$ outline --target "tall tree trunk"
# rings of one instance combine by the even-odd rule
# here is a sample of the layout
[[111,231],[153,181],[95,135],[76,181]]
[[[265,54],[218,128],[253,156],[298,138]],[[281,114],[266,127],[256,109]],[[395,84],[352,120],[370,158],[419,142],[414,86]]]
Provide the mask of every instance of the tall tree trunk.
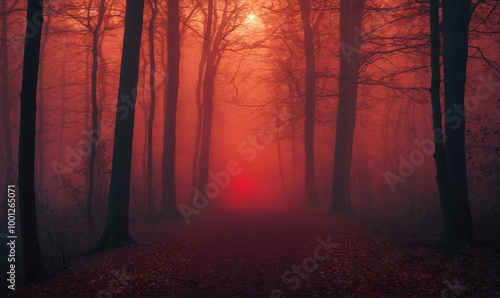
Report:
[[148,33],[149,37],[150,74],[150,105],[148,122],[147,137],[147,189],[148,211],[148,215],[151,219],[154,215],[154,199],[153,177],[154,173],[153,158],[153,127],[155,114],[156,98],[155,73],[156,68],[154,36],[155,30],[155,21],[158,14],[158,8],[155,0],[148,0],[151,8],[151,17],[149,23]]
[[11,134],[10,111],[10,101],[9,78],[9,62],[7,38],[8,31],[7,12],[7,0],[1,0],[3,18],[1,19],[2,27],[0,42],[0,54],[2,61],[2,66],[1,70],[2,76],[1,90],[2,100],[2,110],[5,148],[6,155],[5,182],[3,191],[2,214],[0,214],[1,220],[0,226],[3,232],[3,227],[7,220],[7,209],[8,192],[7,188],[9,184],[13,184],[13,162],[12,139]]
[[43,140],[45,121],[44,102],[45,104],[45,81],[44,76],[45,70],[45,54],[47,42],[50,35],[50,26],[51,16],[49,15],[45,21],[43,30],[44,30],[41,42],[40,52],[39,73],[39,78],[38,82],[39,90],[39,101],[37,109],[38,111],[38,126],[37,128],[38,132],[35,136],[35,143],[36,149],[35,158],[36,162],[35,167],[36,172],[35,177],[35,190],[42,200],[44,195],[45,173]]
[[91,120],[92,130],[90,146],[91,148],[90,153],[88,173],[88,188],[86,206],[86,214],[88,227],[91,234],[93,231],[92,200],[94,194],[95,170],[97,144],[99,141],[100,136],[98,134],[98,119],[97,84],[98,84],[97,79],[99,64],[99,40],[101,32],[100,33],[105,13],[105,0],[100,0],[99,8],[99,14],[97,22],[92,32],[92,59],[91,82],[91,95],[92,113]]
[[305,174],[305,186],[309,204],[315,206],[319,205],[319,201],[316,189],[315,180],[314,138],[315,122],[316,82],[315,53],[313,35],[310,18],[311,10],[309,0],[299,0],[302,20],[304,29],[304,42],[306,61],[305,90],[305,163],[306,167]]
[[[209,164],[210,156],[211,136],[213,117],[213,111],[214,105],[213,101],[215,88],[215,78],[217,71],[217,54],[219,53],[220,39],[219,34],[224,26],[222,21],[219,26],[219,29],[213,38],[210,36],[211,44],[211,49],[207,54],[207,59],[205,73],[203,81],[203,111],[202,132],[200,148],[200,156],[198,174],[198,189],[202,192],[206,192],[206,188],[208,183]],[[217,8],[213,9],[213,1],[209,1],[209,11],[216,19],[217,15]],[[226,17],[227,9],[227,0],[226,2],[223,19]],[[213,29],[217,24],[217,20],[214,20]]]
[[[229,0],[226,0],[225,3],[220,23],[216,32],[213,36],[213,41],[211,44],[211,49],[207,55],[207,60],[204,80],[203,81],[203,118],[202,133],[200,149],[198,188],[201,192],[207,192],[209,169],[211,138],[212,124],[213,120],[214,102],[215,80],[219,64],[222,58],[222,54],[225,49],[225,45],[221,47],[221,44],[224,38],[224,31],[227,27],[230,20],[234,13],[234,12],[228,15]],[[208,9],[213,12],[214,19],[213,26],[214,31],[218,23],[217,4],[217,0],[213,4],[213,8]],[[209,8],[212,4],[212,1],[209,2]]]
[[175,160],[176,138],[176,118],[178,94],[179,82],[180,48],[180,41],[179,24],[180,20],[179,13],[179,0],[170,0],[168,3],[168,40],[167,44],[168,58],[167,64],[169,72],[168,87],[168,92],[165,100],[166,104],[164,124],[164,140],[162,170],[162,216],[166,218],[182,217],[177,207],[176,198]]
[[194,152],[192,170],[192,180],[193,188],[198,188],[198,163],[200,156],[200,149],[201,139],[203,120],[203,103],[202,98],[203,76],[204,71],[207,61],[207,57],[210,50],[211,42],[213,19],[213,4],[212,0],[208,1],[207,21],[205,25],[205,30],[201,56],[198,72],[198,78],[196,90],[197,118],[197,124],[194,148]]
[[471,0],[443,0],[443,22],[442,26],[443,44],[443,61],[445,96],[445,110],[449,119],[459,119],[458,123],[454,121],[445,121],[445,155],[447,174],[454,215],[454,222],[448,234],[450,244],[469,243],[473,240],[473,231],[468,196],[465,145],[465,129],[464,102],[468,52],[468,38]]
[[330,213],[351,213],[350,198],[350,179],[352,156],[353,141],[355,128],[357,95],[360,61],[359,57],[360,41],[360,32],[363,8],[365,0],[341,0],[340,5],[340,53],[339,98],[337,116],[337,124],[334,159],[334,170],[332,194],[330,209]]
[[[203,113],[203,104],[201,98],[201,92],[200,95],[197,95],[197,116],[196,133],[195,137],[194,150],[192,168],[192,182],[193,188],[197,187],[198,183],[198,164],[200,152],[201,134],[202,129]],[[199,82],[200,87],[203,83],[202,81],[203,75],[203,69]],[[201,86],[200,89],[201,91]]]
[[448,179],[446,171],[446,160],[444,148],[444,139],[442,138],[443,128],[441,113],[441,66],[440,62],[441,40],[440,35],[441,29],[439,23],[439,12],[440,0],[430,0],[430,18],[431,34],[430,38],[431,46],[431,73],[432,71],[431,86],[432,116],[432,124],[434,131],[434,159],[436,166],[436,177],[439,193],[439,198],[441,202],[441,207],[443,218],[443,240],[449,237],[446,234],[453,225],[453,218],[452,205],[450,199],[450,190],[448,184]]
[[[144,126],[144,140],[143,144],[142,165],[143,193],[147,194],[148,190],[148,177],[147,173],[148,169],[147,165],[148,153],[148,137],[147,139],[148,131],[148,127],[147,123],[149,115],[148,107],[145,100],[143,101],[144,105],[144,117],[145,121]],[[137,96],[141,96],[145,99],[146,97],[146,89],[147,81],[146,83],[147,71],[146,54],[144,50],[141,53],[141,58],[143,62],[141,71],[142,79],[143,77],[142,84],[142,94]],[[144,204],[145,208],[144,211],[146,216],[148,216],[148,209],[147,196],[144,199]]]
[[443,135],[443,131],[441,111],[440,95],[441,77],[440,54],[441,45],[440,36],[439,11],[440,0],[430,0],[430,29],[431,34],[430,38],[431,52],[431,67],[432,75],[430,92],[431,92],[434,138],[435,150],[434,157],[436,168],[436,177],[441,205],[443,220],[443,247],[449,247],[449,233],[454,221],[453,206],[451,200],[447,175],[445,151]]
[[106,225],[98,245],[95,251],[104,250],[110,250],[133,242],[129,232],[129,206],[131,166],[135,110],[140,57],[141,39],[143,20],[144,0],[126,0],[125,26],[122,57],[117,109],[110,189]]
[[27,23],[25,41],[25,48],[23,64],[23,72],[21,92],[20,96],[21,100],[21,112],[19,146],[19,155],[18,159],[19,165],[18,175],[20,223],[21,227],[22,249],[24,264],[25,283],[29,283],[44,280],[47,276],[42,259],[37,230],[37,221],[35,187],[34,173],[35,169],[35,142],[36,120],[36,102],[41,40],[43,20],[43,0],[28,0],[27,13]]
[[88,169],[88,185],[86,205],[86,215],[89,232],[92,233],[93,231],[92,204],[92,200],[94,192],[94,181],[95,169],[97,136],[97,115],[98,111],[97,102],[97,84],[98,62],[98,56],[97,52],[99,33],[95,31],[91,34],[93,35],[92,52],[91,88],[91,104],[92,108],[91,117],[91,132],[90,153]]
[[[90,106],[91,101],[86,100],[85,103],[85,117],[84,119],[85,123],[85,127],[89,127],[90,124],[89,119],[89,115],[91,115]],[[92,89],[88,87],[91,86],[91,80],[88,78],[92,76],[85,75],[85,83],[86,87],[85,91],[86,95],[85,98],[91,98],[91,92],[88,91]],[[90,56],[91,58],[91,52],[87,52],[86,59],[85,70],[85,74],[87,74],[91,73],[91,61]],[[86,180],[86,183],[88,188],[88,180]]]
[[[96,155],[95,176],[94,181],[95,181],[93,194],[93,210],[97,210],[96,207],[99,207],[99,211],[103,210],[102,206],[105,206],[104,199],[107,193],[105,184],[106,173],[105,169],[107,165],[104,151],[106,146],[104,140],[104,136],[100,130],[100,141],[96,146]],[[100,38],[99,47],[98,46],[99,75],[98,84],[99,96],[98,107],[103,107],[107,98],[107,77],[108,69],[106,60],[103,54],[103,44],[104,38]],[[97,123],[102,123],[103,109],[99,108],[97,114]],[[102,25],[105,26],[106,22]]]
[[206,187],[208,183],[209,162],[210,154],[211,137],[213,114],[213,102],[215,83],[215,76],[216,72],[213,66],[213,60],[209,57],[203,85],[203,120],[201,144],[201,148],[199,166],[199,170],[198,189],[202,192],[206,191]]
[[[217,1],[210,0],[208,4],[207,22],[205,30],[204,52],[206,52],[206,66],[202,84],[203,90],[202,114],[201,118],[199,117],[202,121],[200,150],[198,168],[198,179],[196,188],[202,192],[206,191],[206,187],[208,182],[208,177],[210,153],[211,137],[213,113],[213,102],[215,86],[215,79],[219,63],[220,63],[225,46],[221,48],[221,44],[224,38],[224,30],[226,29],[231,17],[228,17],[228,11],[229,1],[227,0],[225,2],[220,24],[218,21],[219,17],[217,13]],[[201,71],[203,66],[205,53],[202,54],[202,59],[199,70]],[[216,30],[217,25],[219,25],[218,29]],[[199,79],[199,83],[202,81]]]
[[430,31],[431,61],[431,70],[432,74],[430,90],[431,94],[433,121],[434,140],[435,150],[434,157],[436,168],[436,177],[442,211],[443,221],[443,247],[449,247],[449,233],[450,229],[453,225],[454,220],[453,207],[451,200],[447,175],[445,149],[444,145],[440,97],[441,76],[440,53],[441,49],[439,15],[440,0],[430,0]]

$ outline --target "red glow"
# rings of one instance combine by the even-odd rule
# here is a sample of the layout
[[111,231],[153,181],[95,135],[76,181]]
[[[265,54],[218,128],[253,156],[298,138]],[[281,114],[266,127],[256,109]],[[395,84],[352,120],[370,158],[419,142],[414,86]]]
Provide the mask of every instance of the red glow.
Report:
[[246,194],[249,190],[250,189],[250,185],[248,181],[244,178],[239,178],[235,183],[236,188],[238,192],[238,193],[242,194]]

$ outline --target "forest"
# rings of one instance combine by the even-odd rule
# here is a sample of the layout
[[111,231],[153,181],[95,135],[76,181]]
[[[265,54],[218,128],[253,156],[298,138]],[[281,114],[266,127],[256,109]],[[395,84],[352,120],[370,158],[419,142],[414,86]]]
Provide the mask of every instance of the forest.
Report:
[[96,297],[113,296],[207,297],[466,296],[500,296],[500,0],[11,0],[0,0],[1,141],[0,148],[0,263],[2,296]]

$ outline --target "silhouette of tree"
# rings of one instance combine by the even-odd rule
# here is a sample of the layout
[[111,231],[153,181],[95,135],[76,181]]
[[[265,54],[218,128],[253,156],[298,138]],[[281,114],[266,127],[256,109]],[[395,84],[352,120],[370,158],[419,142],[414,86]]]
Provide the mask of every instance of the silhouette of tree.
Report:
[[35,187],[35,181],[34,177],[35,165],[36,104],[38,76],[43,20],[43,0],[28,0],[26,19],[27,23],[25,41],[25,47],[23,63],[23,72],[21,92],[21,113],[19,147],[19,168],[18,173],[20,224],[21,225],[22,249],[24,265],[25,283],[37,282],[46,279],[47,275],[45,269],[42,259],[38,236]]
[[176,195],[175,164],[176,134],[176,118],[178,94],[179,82],[179,68],[181,52],[180,51],[180,38],[179,25],[180,21],[179,14],[179,0],[173,0],[168,2],[168,31],[167,35],[168,41],[168,59],[167,63],[168,71],[168,88],[165,100],[164,135],[163,157],[162,166],[162,217],[171,218],[182,217],[178,209],[177,210]]
[[332,194],[332,199],[330,209],[330,213],[347,213],[351,212],[350,201],[350,186],[353,140],[354,136],[356,115],[356,108],[360,62],[359,52],[361,40],[361,25],[363,13],[363,8],[366,0],[340,0],[340,55],[339,94],[337,117],[337,127],[335,144],[334,163],[334,172]]
[[143,20],[144,0],[126,0],[125,26],[118,98],[113,152],[112,169],[106,225],[97,247],[92,251],[109,250],[133,243],[129,230],[129,205],[133,131],[134,129],[135,109],[139,68],[141,40]]

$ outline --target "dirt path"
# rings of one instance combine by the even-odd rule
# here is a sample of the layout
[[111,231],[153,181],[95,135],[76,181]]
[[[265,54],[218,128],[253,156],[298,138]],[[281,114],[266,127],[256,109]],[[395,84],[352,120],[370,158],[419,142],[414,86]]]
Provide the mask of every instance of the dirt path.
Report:
[[[217,214],[207,209],[187,226],[182,220],[164,223],[154,228],[143,226],[132,228],[133,236],[143,245],[129,247],[79,260],[73,263],[69,269],[59,273],[49,282],[24,289],[17,293],[23,295],[78,296],[115,295],[134,296],[278,296],[427,295],[493,294],[500,289],[498,280],[489,280],[498,277],[498,258],[491,257],[448,259],[435,254],[430,260],[431,248],[397,248],[383,238],[372,235],[354,219],[314,214]],[[482,275],[470,271],[482,265]]]

